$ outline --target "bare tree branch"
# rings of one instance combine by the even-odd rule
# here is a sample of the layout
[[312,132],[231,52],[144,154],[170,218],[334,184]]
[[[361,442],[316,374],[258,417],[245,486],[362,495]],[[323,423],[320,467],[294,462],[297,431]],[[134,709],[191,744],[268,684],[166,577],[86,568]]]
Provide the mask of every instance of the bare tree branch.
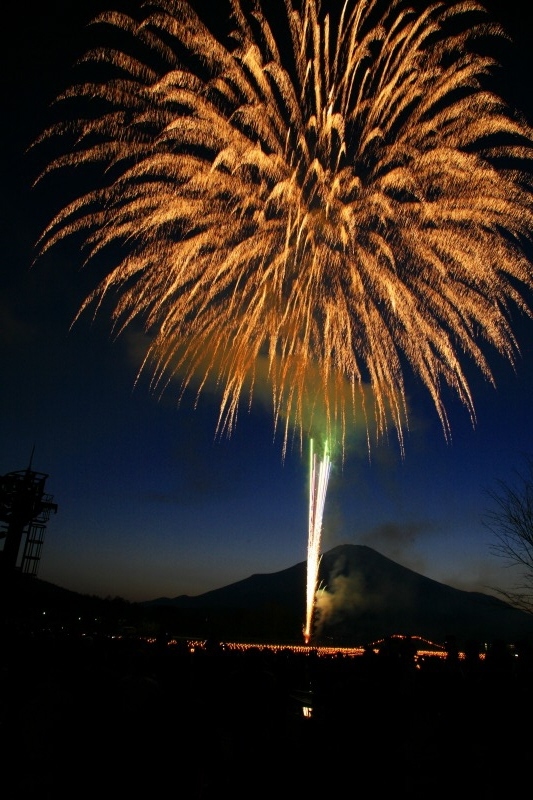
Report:
[[522,470],[514,470],[514,482],[498,481],[494,489],[489,489],[487,493],[493,505],[482,518],[482,522],[494,537],[494,542],[491,546],[491,552],[505,560],[509,566],[517,566],[521,568],[521,583],[510,590],[495,589],[499,593],[513,605],[529,613],[533,613],[533,456],[524,456],[525,465]]

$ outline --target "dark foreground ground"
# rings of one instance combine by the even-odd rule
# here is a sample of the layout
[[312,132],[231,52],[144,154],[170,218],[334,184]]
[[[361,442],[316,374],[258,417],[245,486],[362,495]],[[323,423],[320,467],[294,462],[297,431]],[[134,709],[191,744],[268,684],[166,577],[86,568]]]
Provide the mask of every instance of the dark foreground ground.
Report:
[[[253,649],[238,653],[213,646],[192,650],[184,642],[172,644],[159,640],[20,634],[12,631],[2,640],[0,727],[1,778],[0,795],[4,800],[83,798],[241,798],[336,797],[483,798],[489,800],[529,793],[531,770],[531,722],[533,718],[533,668],[529,653],[494,652],[487,660],[432,657],[419,664],[406,651],[350,657]],[[312,705],[312,717],[303,716],[305,705]]]

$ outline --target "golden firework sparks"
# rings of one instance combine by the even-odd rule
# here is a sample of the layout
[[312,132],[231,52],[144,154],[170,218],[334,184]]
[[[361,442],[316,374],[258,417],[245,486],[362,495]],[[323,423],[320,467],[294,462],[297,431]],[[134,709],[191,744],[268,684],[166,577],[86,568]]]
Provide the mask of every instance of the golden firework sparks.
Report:
[[[488,88],[494,59],[474,49],[472,43],[503,35],[477,3],[433,4],[416,13],[403,2],[348,0],[333,19],[314,0],[285,1],[280,15],[254,1],[230,0],[232,34],[226,38],[213,32],[188,2],[157,0],[140,7],[137,17],[109,10],[94,21],[116,32],[118,47],[94,47],[83,59],[84,78],[60,96],[61,118],[38,141],[57,140],[62,149],[42,174],[89,165],[103,168],[96,182],[57,213],[38,244],[41,253],[73,234],[82,235],[91,260],[104,255],[112,266],[79,311],[99,305],[114,291],[113,320],[118,332],[139,318],[151,338],[146,359],[158,391],[178,374],[184,388],[215,380],[221,395],[219,429],[232,431],[242,394],[252,399],[259,361],[267,363],[275,423],[292,420],[303,434],[308,407],[317,406],[325,416],[325,438],[363,421],[382,433],[392,422],[402,443],[407,422],[405,368],[428,388],[446,436],[451,432],[441,393],[444,385],[454,390],[475,421],[474,405],[463,362],[472,362],[493,382],[485,345],[514,363],[519,350],[510,323],[510,306],[529,313],[525,299],[533,283],[527,252],[533,226],[529,168],[533,153],[531,128]],[[373,408],[364,402],[370,385]]]

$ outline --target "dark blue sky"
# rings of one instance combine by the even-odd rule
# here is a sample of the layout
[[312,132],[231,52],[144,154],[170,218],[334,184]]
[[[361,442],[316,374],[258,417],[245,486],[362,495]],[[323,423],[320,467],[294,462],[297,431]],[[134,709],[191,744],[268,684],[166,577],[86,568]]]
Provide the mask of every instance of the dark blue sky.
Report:
[[[45,123],[47,106],[68,80],[70,65],[81,47],[84,23],[98,10],[109,6],[101,0],[68,5],[55,0],[32,9],[18,7],[4,37],[2,70],[4,101],[1,234],[2,278],[0,341],[3,381],[0,396],[0,474],[26,468],[34,446],[33,468],[49,475],[46,487],[59,507],[48,526],[39,577],[83,593],[143,600],[163,595],[198,594],[256,574],[278,571],[306,559],[308,453],[295,444],[283,462],[281,436],[274,436],[271,410],[266,407],[243,408],[231,438],[215,439],[219,397],[205,395],[196,410],[187,396],[179,409],[171,393],[160,400],[150,393],[146,380],[135,385],[137,344],[133,333],[113,341],[107,319],[83,317],[72,330],[69,325],[93,281],[64,250],[31,268],[37,236],[52,213],[40,193],[30,190],[36,164],[23,152]],[[370,464],[362,437],[351,444],[344,465],[334,461],[326,505],[322,549],[345,543],[366,544],[407,567],[457,588],[474,589],[511,585],[518,577],[489,551],[490,537],[480,521],[489,503],[486,492],[499,480],[510,480],[525,454],[532,454],[533,324],[517,317],[515,327],[522,355],[515,369],[497,357],[490,358],[498,384],[495,390],[472,371],[472,385],[478,420],[474,430],[465,409],[452,397],[448,403],[453,439],[448,445],[425,389],[407,384],[412,417],[402,462],[395,437],[374,451]],[[530,88],[533,77],[533,56],[526,50],[528,21],[519,2],[489,3],[517,43],[505,63],[502,83],[507,97],[533,119]]]

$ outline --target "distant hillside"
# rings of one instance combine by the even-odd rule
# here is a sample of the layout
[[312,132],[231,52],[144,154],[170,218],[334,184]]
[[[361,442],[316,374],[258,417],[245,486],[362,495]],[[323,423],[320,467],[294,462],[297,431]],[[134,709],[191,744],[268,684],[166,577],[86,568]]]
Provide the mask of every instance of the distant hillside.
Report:
[[[392,561],[371,548],[358,545],[342,545],[327,551],[321,558],[316,618],[317,624],[316,637],[323,642],[361,644],[394,634],[419,635],[437,642],[443,642],[451,635],[462,641],[493,642],[497,640],[510,643],[525,639],[533,639],[533,616],[487,594],[458,590],[423,576]],[[254,575],[233,584],[193,597],[184,595],[173,598],[160,598],[140,604],[147,608],[163,608],[179,610],[184,618],[195,613],[199,622],[203,611],[207,621],[222,634],[225,627],[232,628],[239,624],[263,633],[270,626],[272,635],[295,637],[300,636],[305,613],[306,561],[279,572]]]
[[98,627],[106,632],[115,632],[122,622],[128,622],[132,616],[138,618],[135,612],[135,606],[120,598],[106,599],[91,595],[81,594],[28,575],[15,574],[8,577],[4,575],[0,575],[0,630],[36,631],[41,630],[82,630],[88,633],[88,626],[96,623]]

